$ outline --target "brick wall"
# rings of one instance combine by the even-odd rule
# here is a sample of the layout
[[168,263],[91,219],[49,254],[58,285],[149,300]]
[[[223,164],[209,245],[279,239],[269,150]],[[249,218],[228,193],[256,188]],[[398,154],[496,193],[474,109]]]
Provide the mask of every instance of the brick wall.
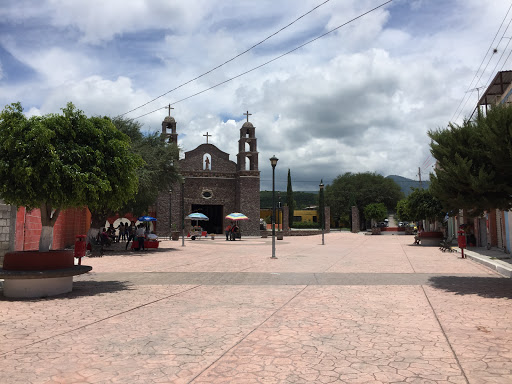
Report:
[[[53,238],[52,249],[60,249],[69,248],[73,246],[75,242],[76,235],[83,234],[87,234],[90,224],[90,214],[87,208],[74,208],[61,211],[54,227],[54,234]],[[20,207],[17,212],[16,229],[15,250],[19,251],[26,250],[38,250],[41,228],[40,209],[28,210],[24,207]]]

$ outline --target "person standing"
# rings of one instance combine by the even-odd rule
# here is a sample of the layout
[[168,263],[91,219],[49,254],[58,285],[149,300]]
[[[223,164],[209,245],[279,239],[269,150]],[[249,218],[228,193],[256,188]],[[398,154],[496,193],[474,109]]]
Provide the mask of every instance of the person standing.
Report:
[[119,232],[117,240],[118,244],[119,243],[122,237],[123,241],[125,238],[125,226],[123,222],[120,222],[119,226],[116,228],[120,231]]
[[125,249],[129,248],[128,247],[128,244],[134,239],[136,230],[135,225],[136,224],[132,221],[130,226],[128,229],[128,238]]
[[137,250],[146,250],[144,249],[145,233],[145,229],[143,224],[139,224],[139,226],[137,230],[136,231],[136,238],[138,242],[138,246]]
[[229,223],[228,225],[225,229],[226,241],[230,240],[229,239],[230,234],[232,227],[231,223],[230,225]]

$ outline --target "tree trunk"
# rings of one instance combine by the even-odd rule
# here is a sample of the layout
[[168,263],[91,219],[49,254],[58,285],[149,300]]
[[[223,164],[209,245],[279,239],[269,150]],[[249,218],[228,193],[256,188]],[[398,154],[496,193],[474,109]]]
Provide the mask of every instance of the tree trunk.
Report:
[[96,239],[100,231],[100,229],[104,227],[105,221],[104,215],[93,212],[91,212],[91,225],[87,235],[87,244],[88,244]]
[[60,209],[53,210],[51,205],[48,203],[41,205],[40,209],[41,215],[41,220],[42,228],[39,245],[39,252],[45,252],[49,251],[52,246],[54,225],[60,213]]

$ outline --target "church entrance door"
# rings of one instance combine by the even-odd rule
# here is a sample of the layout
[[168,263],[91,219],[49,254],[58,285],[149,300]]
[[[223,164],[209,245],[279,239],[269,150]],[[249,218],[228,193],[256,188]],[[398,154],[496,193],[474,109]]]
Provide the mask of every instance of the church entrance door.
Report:
[[204,205],[192,204],[192,212],[199,212],[205,214],[209,219],[209,221],[200,221],[199,223],[203,228],[203,230],[209,232],[207,233],[222,234],[223,232],[223,205]]

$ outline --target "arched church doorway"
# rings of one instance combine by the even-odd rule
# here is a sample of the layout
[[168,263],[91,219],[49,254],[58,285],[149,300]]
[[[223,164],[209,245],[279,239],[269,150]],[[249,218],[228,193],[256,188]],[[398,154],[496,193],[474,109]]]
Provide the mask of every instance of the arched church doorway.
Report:
[[192,212],[199,212],[205,214],[209,219],[209,221],[200,221],[199,224],[203,229],[209,233],[222,234],[223,232],[223,224],[224,214],[222,205],[206,205],[192,204]]

